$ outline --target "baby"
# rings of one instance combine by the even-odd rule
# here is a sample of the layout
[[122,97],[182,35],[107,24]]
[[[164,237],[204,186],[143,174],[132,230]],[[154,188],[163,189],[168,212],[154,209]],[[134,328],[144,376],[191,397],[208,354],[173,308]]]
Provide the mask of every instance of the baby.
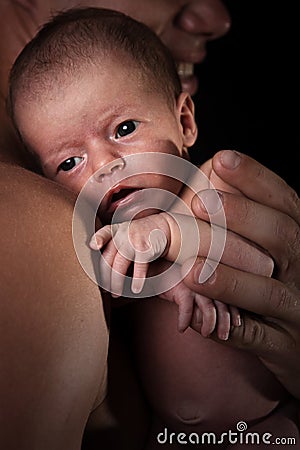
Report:
[[[180,197],[172,196],[169,190],[164,191],[151,188],[134,191],[118,198],[118,202],[114,202],[114,223],[100,228],[93,237],[90,243],[91,248],[97,250],[104,248],[103,255],[100,259],[100,274],[102,281],[101,285],[115,296],[140,294],[134,297],[145,297],[149,295],[159,294],[162,298],[173,301],[179,305],[179,315],[178,330],[183,331],[192,324],[193,313],[197,313],[197,322],[202,325],[198,329],[205,338],[212,332],[218,320],[218,335],[220,339],[227,339],[231,324],[238,326],[241,320],[237,308],[228,307],[220,302],[214,302],[203,296],[197,296],[180,281],[183,277],[178,264],[182,265],[191,258],[190,265],[184,264],[186,274],[198,254],[208,254],[207,244],[214,241],[212,248],[218,249],[213,254],[214,258],[220,257],[225,244],[226,231],[218,226],[216,233],[200,221],[190,216],[191,212],[190,206],[193,193],[212,185],[203,173],[186,161],[172,155],[148,152],[134,155],[123,160],[125,166],[138,168],[141,173],[145,172],[158,174],[163,171],[165,175],[182,173],[190,175],[180,193]],[[124,166],[121,172],[109,176],[109,186],[105,182],[103,174],[98,173],[95,178],[103,177],[97,193],[104,188],[104,193],[114,186],[120,186],[120,181],[128,174]],[[270,275],[272,263],[265,255],[244,242],[245,247],[249,246],[248,255],[255,254],[256,264],[259,258],[265,274]],[[214,262],[210,261],[203,269],[202,276],[206,278],[213,273]],[[250,258],[247,262],[241,262],[244,270],[256,270]],[[157,257],[177,264],[170,269],[168,262],[160,260],[159,264],[149,266]],[[218,220],[220,225],[227,225],[221,206]],[[104,201],[104,206],[99,205],[100,215],[105,217],[108,203]],[[201,166],[212,175],[209,161]],[[134,260],[132,279],[126,276]],[[166,212],[153,214],[153,205]],[[146,277],[149,269],[153,278],[150,283]],[[217,192],[214,200],[221,205]],[[88,182],[84,191],[88,191]],[[165,170],[168,165],[171,169]],[[156,276],[162,271],[161,276]],[[131,180],[136,178],[131,176]]]
[[[125,36],[124,50],[114,42],[119,37],[110,35],[110,29],[100,28],[105,23],[114,22],[116,36],[124,26],[123,17],[115,13],[102,11],[98,22],[93,25],[99,28],[98,35],[92,43],[87,40],[79,46],[78,37],[72,29],[72,34],[66,32],[78,16],[82,18],[87,14],[96,16],[93,10],[80,11],[72,13],[68,24],[61,28],[59,36],[49,27],[42,30],[35,42],[46,41],[38,56],[33,43],[29,44],[16,63],[11,75],[10,101],[13,120],[25,145],[37,157],[43,172],[46,176],[79,192],[93,173],[107,165],[116,164],[128,155],[150,152],[168,154],[188,159],[187,148],[194,144],[197,134],[192,99],[186,94],[181,92],[180,82],[172,60],[167,51],[149,30],[145,30],[145,39],[150,35],[154,48],[145,50],[145,42],[139,42],[139,35]],[[203,336],[209,336],[218,323],[218,334],[221,339],[227,339],[231,325],[239,325],[240,319],[237,309],[212,301],[192,292],[182,283],[178,287],[161,294],[166,298],[179,303],[179,330],[184,331],[191,321],[194,302],[202,312],[198,318],[202,325],[201,330]],[[156,167],[157,175],[145,175],[146,158],[139,159],[140,173],[124,183],[118,193],[119,208],[121,197],[132,198],[132,190],[154,188],[180,195],[188,205],[191,198],[187,190],[182,192],[182,181],[163,175],[159,175],[160,163]],[[102,222],[109,223],[112,215],[112,205],[108,205],[105,197],[99,212]],[[166,209],[162,195],[157,198],[157,211]],[[110,182],[106,184],[108,199],[114,187]],[[195,191],[203,189],[205,180],[203,175]],[[270,270],[266,257],[260,253],[259,258],[266,262],[264,270]],[[69,50],[64,51],[54,47],[58,41]],[[120,64],[127,52],[126,67]],[[249,262],[253,253],[255,249],[249,249]],[[66,14],[55,21],[66,20]],[[208,175],[210,170],[208,162],[205,168]],[[111,197],[116,205],[116,193]],[[255,272],[256,266],[252,262],[251,269]],[[147,215],[155,211],[148,208]],[[97,190],[100,197],[100,188],[98,183]]]
[[[93,202],[97,196],[103,198],[97,213],[105,225],[92,239],[91,246],[96,249],[104,247],[104,266],[109,268],[106,283],[116,297],[122,294],[124,277],[131,266],[131,259],[135,260],[132,289],[139,296],[142,292],[148,268],[159,274],[166,267],[164,259],[181,264],[184,260],[199,253],[205,256],[209,253],[210,233],[208,224],[205,230],[207,239],[186,251],[187,243],[182,245],[183,254],[180,258],[180,229],[189,230],[193,221],[201,236],[204,224],[189,216],[191,199],[195,191],[211,187],[207,178],[219,189],[230,190],[214,174],[209,161],[200,168],[207,177],[188,174],[186,184],[167,167],[161,167],[161,154],[166,162],[181,159],[183,169],[188,159],[188,150],[195,142],[197,134],[193,103],[189,95],[181,91],[181,86],[172,58],[157,36],[143,25],[119,13],[110,10],[90,8],[66,11],[45,25],[18,57],[11,71],[8,105],[13,122],[26,148],[35,155],[45,176],[68,187],[78,193],[90,182],[97,188],[90,194]],[[179,306],[179,330],[184,331],[191,323],[195,313],[202,324],[197,329],[206,337],[217,327],[218,338],[227,340],[231,325],[239,326],[240,316],[237,310],[190,292],[179,279],[165,292],[161,289],[160,296],[175,301]],[[262,372],[261,386],[268,386],[268,392],[272,391],[272,396],[262,394],[262,389],[254,390],[249,382],[249,389],[240,396],[236,394],[236,400],[243,410],[245,398],[260,398],[255,420],[270,414],[287,394],[257,360],[256,365]],[[259,263],[261,273],[270,275],[273,263],[262,252],[243,242],[249,252],[250,263],[244,263],[243,270],[255,271],[255,262]],[[157,248],[149,259],[129,258],[127,251],[135,247],[144,254],[149,248],[148,236],[155,230],[160,232],[150,242]],[[157,193],[168,192],[172,197],[155,195],[152,202],[136,210],[136,204],[143,204],[144,193],[148,191]],[[249,358],[249,362],[234,376],[248,378],[248,372],[253,370],[253,359]],[[125,257],[115,243],[118,235],[125,244]],[[120,223],[111,224],[118,209],[122,211]],[[130,170],[131,157],[136,162],[134,173]],[[221,368],[219,375],[221,385],[224,377]],[[151,171],[147,171],[152,156]],[[128,244],[128,235],[134,246]],[[152,260],[159,257],[158,263]]]

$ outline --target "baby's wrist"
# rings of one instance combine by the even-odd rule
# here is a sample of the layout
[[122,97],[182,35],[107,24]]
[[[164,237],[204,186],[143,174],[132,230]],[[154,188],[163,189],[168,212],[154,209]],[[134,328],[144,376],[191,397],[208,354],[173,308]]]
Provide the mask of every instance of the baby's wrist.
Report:
[[164,220],[168,225],[170,235],[168,250],[163,257],[169,261],[182,264],[189,259],[197,256],[199,252],[200,238],[200,231],[197,220],[196,218],[189,215],[178,213],[162,213]]
[[173,215],[166,212],[161,212],[163,213],[159,213],[162,219],[164,220],[169,231],[168,235],[168,244],[164,253],[163,257],[169,261],[173,262],[177,259],[181,246],[181,235],[180,230],[178,224]]

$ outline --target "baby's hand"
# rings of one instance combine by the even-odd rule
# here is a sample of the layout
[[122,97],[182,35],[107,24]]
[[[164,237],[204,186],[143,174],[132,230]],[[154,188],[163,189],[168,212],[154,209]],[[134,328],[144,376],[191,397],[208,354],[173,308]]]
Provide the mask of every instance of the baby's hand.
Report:
[[[166,282],[165,277],[160,277],[158,282],[159,284],[158,288],[161,293],[159,297],[168,301],[175,302],[178,306],[178,330],[183,333],[188,327],[192,328],[204,337],[208,337],[215,330],[220,340],[228,340],[231,326],[240,326],[241,323],[240,314],[237,308],[225,304],[219,301],[215,301],[192,291],[182,281],[181,269],[179,264],[172,264],[172,272],[168,277],[168,285],[171,277],[173,288],[164,289]],[[150,271],[151,276],[159,273],[163,273],[170,267],[171,263],[163,259],[158,261],[150,266]]]
[[164,216],[160,214],[155,214],[144,218],[105,226],[101,228],[95,233],[90,242],[90,247],[95,250],[99,250],[104,247],[100,264],[100,275],[103,279],[110,280],[110,291],[113,296],[117,297],[122,295],[126,273],[133,262],[133,274],[131,288],[132,292],[136,294],[140,293],[143,288],[147,274],[150,262],[155,260],[163,255],[168,249],[171,237],[168,223]]

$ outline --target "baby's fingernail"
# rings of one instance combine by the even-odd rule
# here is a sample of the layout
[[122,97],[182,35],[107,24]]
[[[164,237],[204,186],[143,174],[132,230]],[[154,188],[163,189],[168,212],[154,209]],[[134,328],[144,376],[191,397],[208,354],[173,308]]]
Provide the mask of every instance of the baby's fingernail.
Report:
[[221,193],[213,189],[209,189],[209,190],[202,191],[197,194],[198,198],[200,201],[199,203],[202,209],[210,214],[214,214],[218,212],[222,207],[223,203],[222,204],[222,199],[223,197]]
[[229,332],[225,332],[223,333],[219,335],[218,334],[219,339],[224,341],[228,340],[229,336]]
[[98,237],[94,235],[91,239],[89,243],[90,248],[94,250],[99,250],[102,246],[103,243],[101,238]]
[[132,282],[132,284],[131,289],[134,294],[138,294],[142,292],[144,286],[145,280],[144,278],[134,278]]
[[240,154],[238,152],[230,150],[224,150],[221,155],[221,162],[224,167],[228,169],[235,169],[240,164],[241,158]]
[[89,244],[90,248],[94,250],[98,250],[98,246],[97,241],[95,236],[93,236],[90,241]]
[[178,332],[180,333],[184,333],[188,327],[185,326],[181,324],[178,324]]
[[199,308],[197,308],[195,313],[196,319],[196,323],[198,324],[202,324],[203,322],[203,315],[201,311],[200,312]]
[[241,325],[241,317],[239,316],[238,315],[235,319],[235,323],[234,324],[235,326],[240,327]]

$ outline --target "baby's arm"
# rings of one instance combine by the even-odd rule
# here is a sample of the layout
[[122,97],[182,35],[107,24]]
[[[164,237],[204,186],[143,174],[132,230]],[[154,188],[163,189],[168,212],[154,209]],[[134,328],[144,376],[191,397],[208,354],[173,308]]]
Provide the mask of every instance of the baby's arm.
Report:
[[225,191],[231,193],[241,193],[239,191],[223,181],[215,172],[212,167],[212,159],[209,159],[198,168],[199,172],[195,171],[192,175],[187,184],[182,190],[179,196],[180,200],[174,202],[170,209],[170,212],[186,213],[186,208],[182,209],[182,203],[185,203],[191,210],[191,205],[192,199],[196,193],[206,189],[216,189],[221,191]]
[[[211,229],[210,225],[192,216],[187,215],[193,197],[196,192],[213,187],[233,192],[232,188],[219,179],[212,169],[211,159],[200,167],[205,176],[194,176],[189,185],[192,189],[186,188],[182,191],[181,200],[171,207],[170,214],[162,213],[135,220],[130,223],[126,222],[101,228],[94,236],[91,242],[91,247],[96,250],[105,247],[101,260],[100,271],[103,279],[109,280],[108,290],[115,296],[122,296],[124,280],[129,268],[134,260],[133,268],[132,291],[137,294],[142,291],[149,267],[150,262],[162,257],[166,260],[182,264],[190,258],[208,255],[211,239]],[[171,288],[160,289],[161,297],[176,302],[179,307],[179,320],[178,327],[180,331],[184,331],[193,321],[193,325],[204,337],[211,333],[217,325],[217,334],[222,339],[226,339],[231,325],[240,325],[240,316],[237,309],[195,294],[188,289],[181,281],[182,277],[178,264],[178,271]],[[271,258],[247,241],[227,231],[226,243],[222,257],[222,262],[240,269],[267,276],[272,273],[273,265]],[[162,270],[161,265],[166,263],[161,259],[150,267]],[[188,207],[182,210],[183,201]],[[247,257],[242,257],[240,248]],[[238,256],[233,259],[232,254]],[[183,211],[185,214],[177,214]]]
[[[93,249],[98,250],[105,247],[100,260],[100,276],[111,281],[108,290],[115,296],[122,295],[125,276],[130,266],[134,261],[133,268],[132,291],[137,294],[141,292],[147,275],[150,263],[160,257],[165,258],[172,262],[176,261],[181,264],[188,258],[197,256],[198,252],[197,239],[187,239],[182,246],[181,236],[191,236],[191,229],[195,237],[204,231],[202,222],[189,216],[177,214],[173,217],[166,213],[161,213],[132,221],[109,225],[102,228],[93,236],[90,245]],[[205,337],[212,333],[215,328],[220,339],[227,340],[229,333],[230,325],[240,325],[240,318],[238,310],[233,307],[228,307],[220,302],[215,302],[203,296],[194,293],[181,281],[182,277],[179,264],[173,264],[161,258],[157,263],[151,266],[151,276],[163,273],[172,264],[172,271],[168,272],[167,276],[156,279],[156,289],[161,292],[160,297],[176,303],[179,307],[178,328],[182,333],[193,321],[193,327]],[[166,287],[166,277],[168,287]]]

